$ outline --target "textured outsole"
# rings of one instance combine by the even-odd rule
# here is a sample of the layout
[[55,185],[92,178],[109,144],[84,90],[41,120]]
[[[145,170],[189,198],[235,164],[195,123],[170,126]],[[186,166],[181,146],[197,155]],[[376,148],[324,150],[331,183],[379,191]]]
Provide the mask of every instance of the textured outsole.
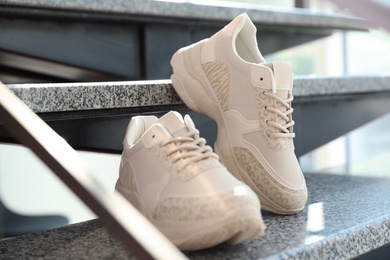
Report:
[[[241,167],[234,156],[230,156],[231,160],[229,161],[224,161],[222,156],[220,156],[221,163],[225,165],[229,169],[235,169],[232,174],[237,178],[245,183],[256,193],[258,197],[261,202],[261,206],[262,210],[272,212],[281,215],[290,215],[295,214],[303,209],[305,207],[297,208],[293,208],[288,210],[282,208],[274,203],[257,187],[249,176],[245,172]],[[215,151],[218,155],[222,153],[216,145],[215,147]],[[231,155],[233,153],[229,151]],[[223,151],[226,152],[226,150]]]

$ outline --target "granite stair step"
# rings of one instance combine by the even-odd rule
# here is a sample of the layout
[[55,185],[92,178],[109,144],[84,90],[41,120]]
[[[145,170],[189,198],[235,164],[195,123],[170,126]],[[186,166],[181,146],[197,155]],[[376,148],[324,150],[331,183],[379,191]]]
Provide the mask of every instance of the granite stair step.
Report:
[[40,0],[1,0],[0,5],[0,28],[6,28],[0,36],[0,64],[11,70],[9,76],[5,70],[0,73],[0,78],[6,77],[12,82],[58,82],[161,79],[169,77],[171,70],[169,63],[171,56],[177,49],[210,36],[219,30],[239,14],[247,12],[258,29],[258,41],[263,54],[269,54],[331,35],[337,31],[366,31],[372,28],[363,20],[343,15],[324,13],[298,8],[280,8],[251,5],[222,3],[218,1],[196,2],[125,0],[106,1],[100,0],[94,1],[84,0],[72,1],[54,0],[50,1]]
[[[291,216],[283,216],[262,212],[267,229],[264,237],[232,246],[224,244],[205,250],[184,253],[190,259],[349,259],[360,256],[364,259],[369,259],[380,249],[382,258],[390,255],[390,203],[388,199],[390,195],[390,179],[337,175],[305,173],[309,195],[307,205],[303,211]],[[132,254],[124,250],[121,244],[96,219],[51,230],[28,234],[22,236],[0,240],[0,259],[133,259]]]
[[[10,89],[62,136],[76,149],[122,153],[122,139],[130,118],[135,115],[152,113],[159,116],[170,110],[176,110],[183,113],[189,113],[194,119],[197,126],[209,144],[213,144],[216,137],[216,128],[214,122],[206,116],[190,111],[184,104],[173,88],[170,80],[157,80],[151,81],[94,82],[88,83],[19,84],[7,85]],[[382,75],[363,76],[318,77],[304,76],[295,78],[293,92],[295,99],[293,104],[296,136],[295,141],[297,156],[302,155],[390,111],[388,104],[390,97],[390,76]],[[12,137],[0,125],[0,140],[7,141],[12,141]],[[103,132],[107,138],[100,138]]]

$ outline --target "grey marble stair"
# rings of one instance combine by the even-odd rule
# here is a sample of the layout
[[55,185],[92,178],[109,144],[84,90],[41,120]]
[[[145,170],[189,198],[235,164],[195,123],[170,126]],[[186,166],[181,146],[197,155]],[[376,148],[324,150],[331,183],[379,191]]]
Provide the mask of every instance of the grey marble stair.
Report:
[[[170,80],[156,80],[154,81],[96,82],[88,83],[34,84],[25,84],[7,85],[10,89],[62,136],[76,149],[121,153],[124,132],[131,117],[135,115],[149,113],[161,115],[170,110],[177,110],[183,113],[189,113],[194,119],[197,126],[209,144],[213,144],[216,137],[215,123],[207,117],[191,111],[185,106],[172,87]],[[390,97],[390,76],[378,75],[368,76],[314,77],[307,76],[295,78],[293,92],[295,98],[293,102],[296,138],[295,139],[296,152],[298,156],[310,151],[390,111],[388,104]],[[0,140],[8,141],[13,138],[0,127]],[[99,138],[103,134],[108,138]]]
[[[183,105],[183,103],[175,91],[170,80],[152,80],[148,81],[133,81],[99,82],[80,83],[22,84],[8,84],[7,86],[36,113],[63,112],[129,108],[155,106],[178,105]],[[340,96],[355,95],[366,95],[376,93],[383,93],[390,92],[390,75],[367,75],[365,76],[337,76],[333,77],[309,76],[299,76],[294,79],[293,94],[296,102],[304,101],[309,99],[328,98],[336,98]]]
[[363,20],[341,15],[317,12],[305,9],[293,8],[276,8],[252,5],[222,3],[218,1],[190,2],[139,0],[92,1],[86,0],[72,0],[68,1],[58,0],[49,1],[41,0],[0,0],[0,28],[4,28],[0,36],[0,64],[9,70],[0,71],[0,76],[5,83],[18,82],[58,82],[161,79],[168,78],[171,73],[169,61],[174,52],[182,47],[211,36],[239,14],[247,12],[259,31],[257,36],[261,51],[264,55],[295,46],[328,36],[337,31],[365,31],[372,28]]
[[[244,12],[248,13],[255,23],[274,26],[280,26],[316,28],[341,29],[352,30],[365,30],[370,27],[364,20],[342,15],[323,13],[300,8],[268,7],[263,5],[247,4],[242,4],[215,1],[199,2],[191,3],[191,1],[153,1],[136,0],[94,1],[82,0],[74,1],[54,0],[50,1],[40,0],[1,0],[0,5],[6,7],[25,8],[21,12],[34,14],[34,12],[38,14],[40,10],[53,11],[75,11],[89,13],[91,16],[101,14],[107,14],[116,15],[122,19],[126,19],[124,15],[135,15],[143,17],[149,17],[193,19],[211,21],[230,21],[236,16]],[[71,17],[75,14],[62,12],[61,15]],[[9,13],[14,10],[10,8]],[[80,19],[84,19],[80,14]],[[106,19],[110,19],[109,15]]]
[[[184,253],[191,259],[349,259],[369,253],[362,259],[367,259],[378,250],[390,242],[390,188],[390,179],[337,175],[311,174],[305,173],[309,194],[309,200],[304,210],[296,215],[288,216],[280,216],[263,212],[263,217],[267,227],[265,236],[257,239],[233,246],[224,244],[205,250]],[[0,259],[133,259],[131,253],[126,252],[118,241],[102,227],[98,220],[93,220],[56,229],[29,234],[0,241]],[[386,248],[381,255],[383,260],[390,255],[390,250]]]

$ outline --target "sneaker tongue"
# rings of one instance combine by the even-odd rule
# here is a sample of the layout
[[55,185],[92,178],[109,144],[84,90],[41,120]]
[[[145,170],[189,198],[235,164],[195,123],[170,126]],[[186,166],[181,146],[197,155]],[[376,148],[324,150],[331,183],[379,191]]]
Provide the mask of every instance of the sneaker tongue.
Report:
[[288,93],[292,91],[293,72],[291,64],[286,62],[274,62],[265,64],[264,65],[270,68],[273,72],[274,81],[276,92],[276,94],[280,97],[284,99],[288,99]]
[[156,122],[162,124],[165,128],[172,136],[173,137],[177,137],[182,135],[187,132],[188,132],[188,130],[180,113],[179,113],[175,111],[170,111],[170,112],[166,114],[162,117]]
[[[292,66],[290,63],[282,62],[271,62],[273,63],[263,64],[269,67],[273,72],[274,81],[274,85],[276,92],[275,94],[280,97],[284,100],[288,98],[290,93],[292,92],[292,88],[293,74]],[[281,125],[285,125],[287,122],[283,119],[279,117],[278,116],[277,122],[281,124]],[[283,106],[279,104],[278,108],[281,112],[285,112],[287,109]]]

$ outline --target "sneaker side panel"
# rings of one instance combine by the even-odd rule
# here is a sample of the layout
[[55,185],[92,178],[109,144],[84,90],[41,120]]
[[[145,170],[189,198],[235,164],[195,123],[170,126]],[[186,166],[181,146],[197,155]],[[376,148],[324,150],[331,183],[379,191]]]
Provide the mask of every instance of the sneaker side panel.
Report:
[[174,72],[171,77],[175,89],[183,101],[193,110],[200,113],[207,114],[215,120],[221,112],[220,106],[216,95],[212,89],[206,76],[203,71],[201,57],[201,52],[203,45],[207,39],[194,44],[189,48],[181,49],[174,54],[171,60],[171,64]]
[[[209,116],[217,122],[218,128],[218,134],[215,149],[222,161],[235,176],[249,185],[255,190],[262,202],[263,208],[277,213],[286,214],[291,214],[300,211],[303,207],[305,203],[307,195],[306,188],[302,189],[300,202],[294,203],[293,208],[286,209],[282,207],[268,198],[267,191],[261,192],[253,181],[248,175],[246,169],[242,169],[234,151],[232,139],[239,142],[238,146],[246,146],[253,151],[254,147],[248,146],[245,142],[243,136],[232,136],[231,131],[235,128],[243,126],[241,122],[228,122],[228,114],[233,113],[237,113],[245,120],[252,121],[254,126],[249,128],[258,127],[258,115],[257,106],[255,86],[250,82],[258,83],[261,77],[270,83],[272,79],[269,68],[257,68],[256,65],[243,63],[236,57],[230,48],[231,38],[221,35],[216,34],[211,39],[216,39],[214,44],[209,44],[207,39],[180,50],[174,55],[171,61],[174,71],[172,78],[173,85],[180,96],[183,100],[191,109]],[[227,72],[229,79],[226,95],[219,95],[219,89],[210,83],[214,78],[207,74],[208,65],[214,65],[215,62],[215,68],[211,68],[211,74],[219,74],[217,67],[221,64],[228,66]],[[273,172],[272,168],[258,151],[254,151],[257,158],[264,167],[268,168],[268,172]],[[216,49],[214,54],[211,50],[201,49],[215,46]],[[203,54],[207,52],[210,56],[208,61]],[[258,82],[255,72],[260,72]],[[202,59],[207,62],[202,65]],[[304,180],[300,183],[305,186]]]

